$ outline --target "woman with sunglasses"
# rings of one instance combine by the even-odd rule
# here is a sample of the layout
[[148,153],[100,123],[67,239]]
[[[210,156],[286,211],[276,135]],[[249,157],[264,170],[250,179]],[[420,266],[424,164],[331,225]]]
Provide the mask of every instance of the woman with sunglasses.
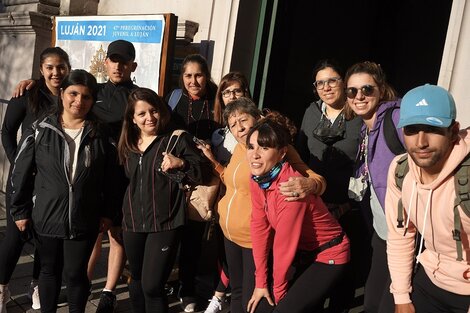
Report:
[[[388,146],[385,135],[384,123],[387,111],[392,110],[392,120],[396,126],[398,122],[400,101],[394,89],[387,83],[385,75],[379,64],[367,61],[355,64],[349,68],[345,76],[348,110],[352,110],[357,115],[361,117],[364,123],[361,132],[362,141],[357,158],[358,163],[355,178],[351,181],[362,190],[355,190],[358,195],[354,198],[359,201],[364,213],[369,216],[369,220],[373,227],[373,231],[371,245],[373,250],[371,267],[366,284],[364,294],[364,306],[365,312],[393,312],[394,306],[393,299],[389,291],[390,281],[390,275],[387,264],[386,248],[387,228],[384,211],[385,193],[386,193],[388,168],[395,155]],[[401,142],[403,142],[402,133],[398,132]],[[353,191],[354,184],[350,184],[350,190]]]
[[367,272],[361,261],[364,255],[364,238],[368,236],[365,234],[361,214],[357,207],[348,197],[348,187],[349,179],[353,174],[355,159],[360,141],[360,131],[363,120],[350,111],[346,114],[345,106],[347,106],[343,79],[344,71],[334,60],[325,59],[318,62],[313,71],[313,91],[320,99],[309,105],[304,115],[296,143],[296,148],[303,159],[310,168],[324,177],[327,183],[327,188],[321,197],[332,214],[338,219],[351,241],[351,257],[355,259],[351,264],[359,265],[354,268],[350,267],[341,288],[337,288],[331,296],[329,306],[330,310],[339,311],[346,309],[354,297],[355,288],[363,283],[355,280],[365,280],[366,273],[359,275],[359,273]]
[[270,282],[268,266],[271,250],[273,260],[272,285],[275,307],[273,312],[280,313],[323,312],[323,303],[329,291],[339,283],[349,261],[349,241],[338,222],[331,214],[321,198],[313,195],[291,202],[285,201],[285,197],[278,190],[279,183],[295,175],[301,175],[291,167],[285,156],[295,128],[287,120],[282,124],[272,120],[268,116],[256,123],[247,135],[247,157],[251,172],[250,186],[252,203],[251,232],[253,247],[253,255],[256,267],[256,287],[248,305],[248,312],[254,313],[259,302],[265,297],[269,303],[273,304],[269,290]]

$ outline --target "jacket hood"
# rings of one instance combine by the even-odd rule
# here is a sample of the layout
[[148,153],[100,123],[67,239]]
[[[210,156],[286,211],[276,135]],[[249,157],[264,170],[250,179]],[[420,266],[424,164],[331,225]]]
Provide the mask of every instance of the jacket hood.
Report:
[[[377,131],[380,129],[382,123],[381,122],[385,116],[386,111],[390,108],[395,107],[395,108],[399,108],[401,103],[401,99],[380,103],[377,109],[376,118],[374,125],[370,132]],[[368,127],[364,124],[363,123],[362,130],[364,133]]]

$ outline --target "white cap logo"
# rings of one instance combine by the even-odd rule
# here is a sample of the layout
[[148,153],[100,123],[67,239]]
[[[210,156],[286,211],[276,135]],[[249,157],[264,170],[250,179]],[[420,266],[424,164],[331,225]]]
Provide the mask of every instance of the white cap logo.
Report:
[[419,101],[416,105],[417,106],[428,106],[428,105],[427,101],[423,98],[423,99]]

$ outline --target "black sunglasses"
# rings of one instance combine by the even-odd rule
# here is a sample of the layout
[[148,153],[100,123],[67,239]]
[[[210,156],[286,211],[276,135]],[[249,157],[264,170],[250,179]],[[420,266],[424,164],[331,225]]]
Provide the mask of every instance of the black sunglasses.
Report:
[[351,99],[355,98],[359,90],[360,90],[363,95],[365,96],[369,96],[373,94],[375,86],[369,85],[365,85],[359,88],[353,87],[346,88],[346,96]]

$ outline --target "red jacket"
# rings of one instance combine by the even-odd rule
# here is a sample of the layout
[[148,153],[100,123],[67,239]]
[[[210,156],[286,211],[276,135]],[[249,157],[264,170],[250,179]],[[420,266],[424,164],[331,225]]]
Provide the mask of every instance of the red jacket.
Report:
[[[284,297],[288,288],[288,271],[298,250],[311,251],[337,237],[342,233],[341,227],[335,218],[331,215],[319,196],[310,195],[300,201],[290,202],[285,201],[285,197],[278,191],[280,182],[285,181],[290,177],[301,175],[297,172],[286,162],[278,176],[267,190],[261,189],[255,181],[251,180],[252,215],[251,222],[251,232],[253,248],[253,254],[256,267],[256,288],[267,288],[267,262],[270,249],[273,249],[274,262],[273,267],[273,290],[276,304]],[[341,243],[319,253],[312,262],[319,262],[329,264],[344,264],[348,262],[350,257],[349,250],[349,241],[345,234]]]

